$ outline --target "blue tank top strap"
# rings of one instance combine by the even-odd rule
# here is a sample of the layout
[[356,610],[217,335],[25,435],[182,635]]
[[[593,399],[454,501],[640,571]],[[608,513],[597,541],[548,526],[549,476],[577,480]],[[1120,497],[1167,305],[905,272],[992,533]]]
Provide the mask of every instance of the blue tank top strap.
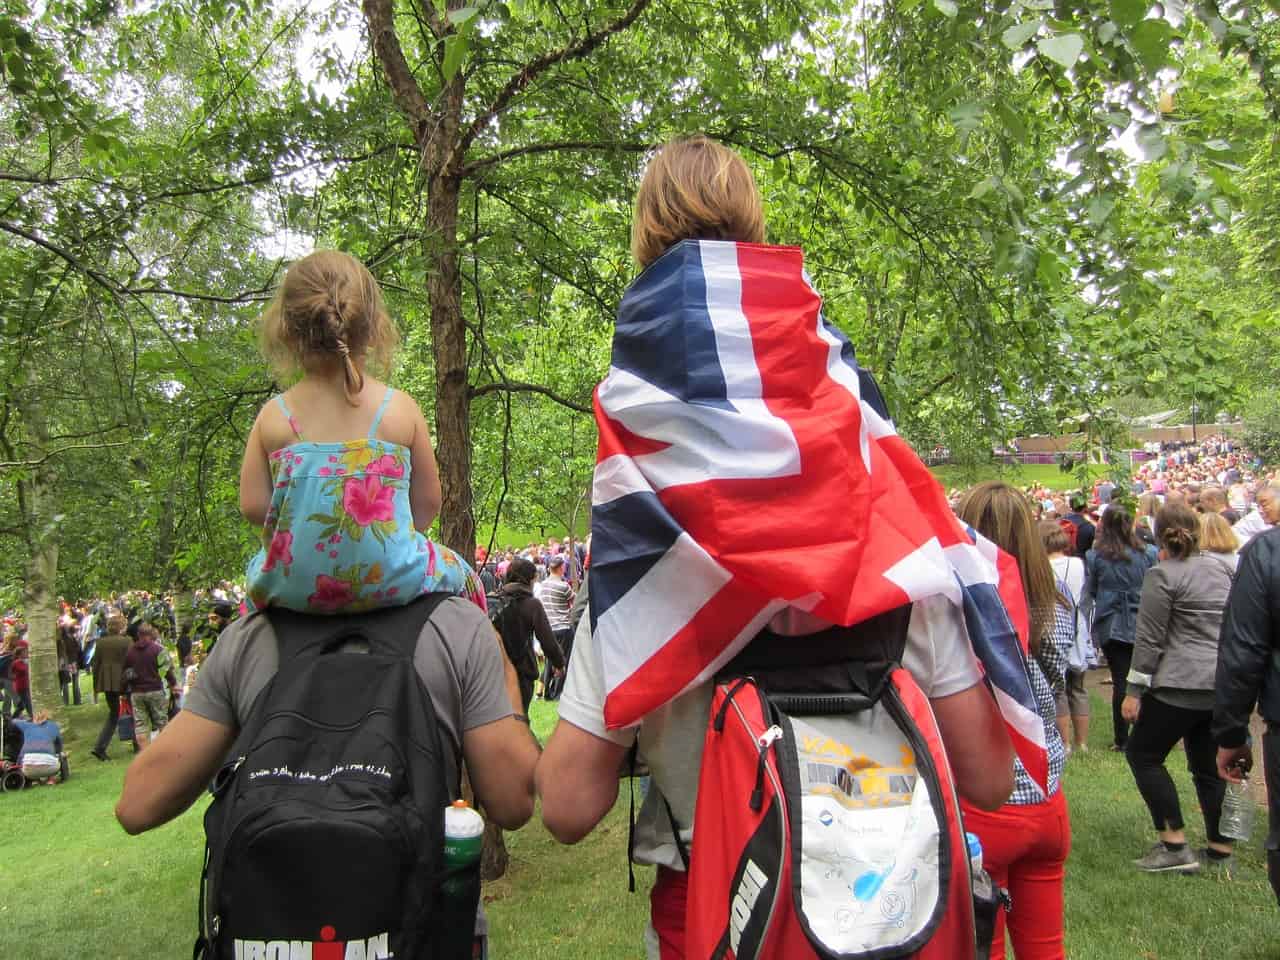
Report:
[[299,441],[304,440],[296,420],[286,404],[283,395],[277,395],[276,400],[281,410],[285,416],[291,429]]
[[376,413],[370,428],[368,436],[370,440],[376,439],[376,433],[388,405],[394,392],[393,388],[388,386],[383,399]]

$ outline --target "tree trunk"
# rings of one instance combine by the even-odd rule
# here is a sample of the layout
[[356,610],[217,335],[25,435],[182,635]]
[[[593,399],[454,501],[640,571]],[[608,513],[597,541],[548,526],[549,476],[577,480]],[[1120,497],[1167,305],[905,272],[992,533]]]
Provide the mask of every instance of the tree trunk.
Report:
[[[69,734],[69,724],[63,711],[59,681],[59,646],[56,583],[59,549],[55,485],[55,460],[44,460],[31,467],[30,475],[18,482],[29,551],[23,594],[23,609],[29,628],[31,693],[34,709],[48,711]],[[31,444],[32,459],[38,460],[46,454],[48,431],[43,414],[38,404],[20,403],[18,409]]]
[[428,287],[435,380],[436,451],[443,493],[441,516],[441,537],[444,543],[459,553],[469,563],[474,561],[475,538],[471,483],[470,405],[471,395],[468,376],[466,331],[461,302],[462,284],[457,251],[457,224],[461,179],[447,171],[431,175],[427,213],[430,238],[427,245]]

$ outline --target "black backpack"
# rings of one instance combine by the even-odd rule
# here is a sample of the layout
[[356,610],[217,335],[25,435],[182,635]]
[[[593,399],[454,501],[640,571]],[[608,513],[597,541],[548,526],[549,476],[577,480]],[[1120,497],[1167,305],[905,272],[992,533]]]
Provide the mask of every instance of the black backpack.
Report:
[[487,608],[490,622],[501,639],[506,653],[518,675],[526,679],[536,679],[538,675],[537,663],[529,633],[524,627],[519,608],[521,601],[530,595],[509,593],[500,591],[486,595]]
[[[353,956],[415,960],[470,957],[479,884],[478,866],[465,878],[451,878],[449,898],[444,895],[444,807],[459,795],[458,784],[447,784],[443,742],[429,694],[412,664],[422,627],[446,594],[429,594],[405,606],[354,616],[319,617],[282,610],[267,611],[279,645],[279,669],[255,702],[227,762],[211,786],[214,798],[205,816],[207,844],[200,899],[201,931],[194,956],[215,960],[309,956],[316,960]],[[354,941],[361,949],[346,953]]]

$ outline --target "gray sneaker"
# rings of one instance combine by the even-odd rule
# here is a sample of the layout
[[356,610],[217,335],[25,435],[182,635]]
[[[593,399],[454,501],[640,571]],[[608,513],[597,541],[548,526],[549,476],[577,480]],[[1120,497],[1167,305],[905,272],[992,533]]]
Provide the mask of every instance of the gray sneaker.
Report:
[[1190,848],[1186,847],[1179,851],[1171,851],[1161,842],[1145,856],[1134,863],[1142,872],[1164,872],[1195,873],[1201,870],[1200,860]]
[[1150,857],[1159,852],[1165,849],[1163,842],[1157,841],[1141,856],[1130,861],[1136,865],[1140,865]]

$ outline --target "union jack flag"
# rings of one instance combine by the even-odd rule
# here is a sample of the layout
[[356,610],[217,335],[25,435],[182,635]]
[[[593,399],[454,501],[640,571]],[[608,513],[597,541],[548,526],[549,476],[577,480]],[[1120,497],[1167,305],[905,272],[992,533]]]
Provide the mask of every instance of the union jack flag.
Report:
[[873,378],[857,365],[850,341],[825,321],[798,248],[690,239],[671,248],[629,287],[619,308],[609,373],[594,396],[600,443],[593,485],[590,615],[605,674],[605,721],[610,728],[629,727],[682,692],[712,676],[780,611],[793,606],[832,623],[850,625],[909,602],[945,594],[963,620],[1027,772],[1043,789],[1048,778],[1045,736],[1027,674],[1025,655],[1028,616],[1015,561],[958,523],[937,481],[895,431]]

